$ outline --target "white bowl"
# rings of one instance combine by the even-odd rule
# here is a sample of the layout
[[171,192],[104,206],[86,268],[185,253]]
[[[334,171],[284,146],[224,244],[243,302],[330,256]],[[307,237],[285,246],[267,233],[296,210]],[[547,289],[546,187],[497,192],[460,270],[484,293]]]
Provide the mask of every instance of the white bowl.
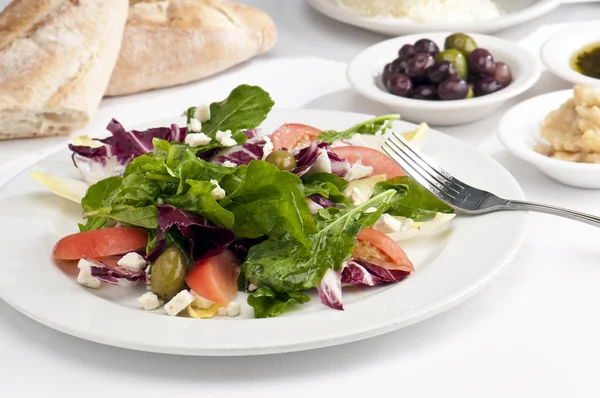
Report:
[[394,112],[400,113],[403,119],[418,123],[425,122],[431,125],[456,125],[470,123],[484,118],[492,113],[508,100],[524,92],[533,86],[541,75],[537,59],[519,46],[506,40],[479,34],[470,34],[480,47],[487,49],[493,54],[496,60],[506,62],[511,68],[514,80],[509,86],[495,93],[486,96],[468,99],[451,101],[431,101],[411,99],[392,95],[384,88],[381,77],[384,66],[393,61],[402,45],[411,44],[420,39],[427,38],[434,41],[441,49],[445,40],[452,32],[437,32],[399,37],[381,42],[364,50],[350,64],[347,70],[347,77],[352,87],[360,94],[384,105]]
[[509,152],[533,165],[547,176],[561,183],[579,188],[600,189],[600,164],[575,163],[551,158],[540,154],[534,151],[535,145],[543,142],[540,133],[540,124],[549,112],[558,108],[568,99],[573,97],[573,90],[564,90],[538,96],[525,101],[513,107],[504,115],[499,124],[498,131],[499,139]]
[[548,39],[543,46],[541,50],[541,57],[544,64],[552,73],[561,78],[575,84],[581,84],[591,86],[600,86],[600,79],[589,77],[579,73],[572,69],[571,64],[571,60],[574,55],[586,46],[596,43],[600,43],[600,36],[598,27],[600,20],[594,20],[586,22],[574,24],[560,31]]

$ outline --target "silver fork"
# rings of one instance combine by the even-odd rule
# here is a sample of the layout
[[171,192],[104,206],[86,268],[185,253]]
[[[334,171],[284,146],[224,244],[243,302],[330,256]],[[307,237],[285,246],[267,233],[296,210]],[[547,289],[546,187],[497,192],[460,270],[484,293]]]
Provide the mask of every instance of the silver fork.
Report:
[[403,137],[394,132],[381,148],[406,171],[412,177],[421,185],[441,200],[459,212],[467,214],[481,214],[499,211],[535,211],[560,216],[590,224],[596,226],[600,226],[600,218],[589,214],[553,206],[529,202],[503,199],[489,192],[475,188],[457,179],[440,167],[432,160],[417,150],[411,147]]

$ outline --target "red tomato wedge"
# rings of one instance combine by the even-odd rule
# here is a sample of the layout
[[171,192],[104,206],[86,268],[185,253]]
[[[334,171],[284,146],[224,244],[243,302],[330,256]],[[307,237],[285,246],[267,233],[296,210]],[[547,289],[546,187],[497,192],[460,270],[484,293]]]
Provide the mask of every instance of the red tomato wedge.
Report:
[[193,267],[188,273],[186,277],[186,282],[191,289],[199,295],[209,300],[219,303],[228,303],[234,299],[238,291],[237,280],[239,273],[239,261],[231,251],[226,250],[218,255],[196,262]]
[[310,142],[316,139],[316,138],[322,131],[311,126],[300,124],[284,124],[271,135],[270,138],[274,146],[274,150],[281,149],[281,148],[292,149],[301,144]]
[[344,146],[332,148],[332,151],[342,158],[348,160],[350,164],[355,164],[360,160],[362,165],[373,167],[373,171],[370,176],[385,174],[388,180],[389,179],[400,176],[404,176],[408,175],[404,171],[398,164],[385,154],[377,150],[366,147],[356,146]]
[[370,228],[361,230],[357,237],[358,243],[353,253],[354,257],[373,263],[387,269],[400,270],[410,272],[414,272],[414,266],[402,248],[396,242],[386,235],[380,232]]
[[128,253],[137,250],[146,246],[148,238],[146,230],[140,228],[124,227],[117,228],[108,228],[97,230],[78,233],[64,237],[56,244],[53,250],[53,257],[62,260],[78,260],[84,258],[90,258],[95,259]]

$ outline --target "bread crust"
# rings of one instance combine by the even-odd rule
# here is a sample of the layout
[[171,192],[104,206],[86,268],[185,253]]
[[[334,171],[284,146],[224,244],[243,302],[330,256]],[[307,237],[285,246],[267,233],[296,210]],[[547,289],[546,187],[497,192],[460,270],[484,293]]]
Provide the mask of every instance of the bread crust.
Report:
[[121,52],[106,92],[107,97],[129,94],[191,82],[217,73],[273,48],[277,38],[276,28],[270,17],[265,13],[249,6],[226,0],[155,0],[147,1],[133,0],[128,21],[124,34]]

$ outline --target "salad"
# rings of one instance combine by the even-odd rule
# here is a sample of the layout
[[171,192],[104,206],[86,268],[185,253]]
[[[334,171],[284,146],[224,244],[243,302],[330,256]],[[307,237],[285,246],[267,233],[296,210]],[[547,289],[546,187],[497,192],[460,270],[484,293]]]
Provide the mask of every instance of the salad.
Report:
[[[243,85],[234,89],[226,100],[205,106],[191,107],[185,113],[186,127],[174,125],[141,131],[127,130],[114,119],[108,126],[111,135],[104,139],[77,138],[71,146],[72,159],[86,183],[37,173],[33,176],[57,193],[80,202],[85,222],[79,225],[80,232],[60,239],[52,250],[54,259],[78,262],[78,283],[94,289],[105,283],[127,287],[145,283],[147,290],[138,300],[145,310],[163,309],[169,315],[186,315],[197,318],[240,315],[241,304],[234,301],[240,290],[248,293],[247,302],[257,318],[278,317],[289,307],[309,302],[308,290],[316,289],[323,305],[343,311],[343,287],[357,285],[371,286],[401,282],[415,270],[413,264],[396,241],[412,238],[449,222],[454,216],[452,209],[423,189],[379,149],[397,115],[380,116],[340,131],[324,130],[301,124],[285,124],[274,132],[259,130],[274,104],[267,92],[256,86]],[[427,133],[426,124],[403,135],[416,141]]]

